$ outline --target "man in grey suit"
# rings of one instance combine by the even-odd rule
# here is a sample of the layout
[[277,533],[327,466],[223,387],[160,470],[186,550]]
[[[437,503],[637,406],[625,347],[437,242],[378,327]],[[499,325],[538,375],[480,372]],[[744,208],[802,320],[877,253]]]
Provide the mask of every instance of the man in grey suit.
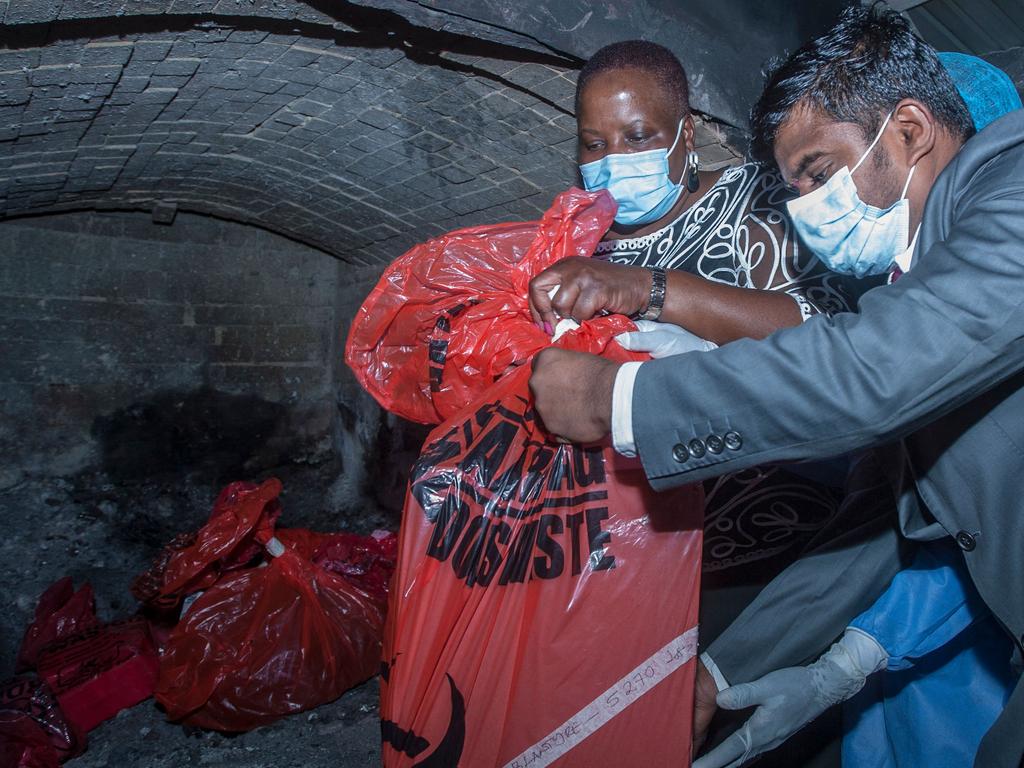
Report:
[[[1024,111],[1008,114],[974,137],[962,101],[950,101],[951,82],[932,51],[891,12],[850,8],[837,27],[792,56],[771,79],[754,113],[755,150],[773,160],[802,197],[790,207],[795,223],[809,245],[835,268],[861,275],[884,272],[896,264],[905,275],[864,295],[858,314],[816,318],[759,342],[739,340],[718,350],[620,366],[596,357],[551,348],[536,357],[531,385],[539,414],[551,432],[580,443],[612,438],[617,450],[638,453],[653,487],[667,488],[771,462],[811,460],[860,451],[851,475],[852,487],[829,542],[783,572],[708,650],[708,663],[731,685],[814,659],[883,591],[900,566],[898,529],[905,541],[954,537],[982,598],[1012,638],[1018,666],[1024,641],[1024,273]],[[770,691],[777,677],[766,677],[767,698],[787,706],[760,708],[751,719],[745,758],[784,740],[815,707],[803,705],[821,695],[814,673],[801,677],[798,668],[783,690]],[[975,766],[1019,767],[1024,751],[1024,686],[1018,684],[1004,711],[981,744]]]

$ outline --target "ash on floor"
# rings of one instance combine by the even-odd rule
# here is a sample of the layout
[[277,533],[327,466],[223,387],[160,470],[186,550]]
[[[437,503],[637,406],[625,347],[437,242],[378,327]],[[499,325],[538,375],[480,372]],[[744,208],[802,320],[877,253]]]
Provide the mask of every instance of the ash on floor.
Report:
[[182,766],[207,766],[214,768],[364,768],[380,765],[380,735],[378,707],[378,685],[376,679],[348,692],[336,701],[308,712],[299,713],[248,733],[230,736],[213,732],[190,729],[167,722],[152,699],[123,712],[90,733],[88,749],[83,755],[66,763],[67,768],[178,768]]

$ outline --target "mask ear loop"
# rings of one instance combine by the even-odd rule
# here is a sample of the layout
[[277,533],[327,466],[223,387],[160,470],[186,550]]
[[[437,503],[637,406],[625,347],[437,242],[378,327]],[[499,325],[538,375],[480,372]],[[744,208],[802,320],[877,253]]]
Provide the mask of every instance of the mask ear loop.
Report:
[[887,115],[883,123],[875,137],[867,149],[855,165],[850,171],[851,175],[855,172],[869,155],[880,139],[889,120],[893,113],[891,112],[887,114]]
[[901,194],[900,199],[901,200],[905,198],[915,171],[916,169],[916,162],[915,165],[911,167],[907,180],[904,186]]
[[[695,151],[690,151],[687,155],[686,165],[684,166],[683,177],[680,181],[681,185],[685,179],[685,187],[688,193],[694,193],[699,187],[699,178],[697,175],[697,155]],[[666,160],[672,153],[676,147],[681,136],[682,126],[686,118],[681,118],[677,127],[677,133],[673,143],[666,153]]]
[[677,133],[673,142],[673,143],[666,154],[666,157],[670,156],[676,147],[678,143],[679,139],[681,135],[682,126],[685,118],[681,118],[678,124]]

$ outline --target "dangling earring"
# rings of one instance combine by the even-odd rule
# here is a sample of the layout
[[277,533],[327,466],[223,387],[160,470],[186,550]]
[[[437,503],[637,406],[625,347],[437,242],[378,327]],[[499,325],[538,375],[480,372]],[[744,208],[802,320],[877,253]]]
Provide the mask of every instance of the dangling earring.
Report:
[[698,175],[698,156],[695,150],[689,150],[687,157],[687,170],[686,188],[689,193],[693,193],[699,190],[700,182]]

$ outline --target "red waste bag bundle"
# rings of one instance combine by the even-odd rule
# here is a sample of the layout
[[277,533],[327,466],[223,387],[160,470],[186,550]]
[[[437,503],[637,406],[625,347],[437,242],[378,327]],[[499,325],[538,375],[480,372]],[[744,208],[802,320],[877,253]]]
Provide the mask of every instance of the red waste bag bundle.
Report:
[[80,753],[85,747],[85,737],[67,720],[46,683],[35,677],[19,676],[0,683],[0,765],[4,768],[56,768],[62,762]]
[[71,577],[64,577],[53,583],[40,598],[32,623],[25,632],[19,652],[15,672],[22,672],[35,667],[41,650],[48,644],[99,624],[95,611],[95,599],[91,585],[85,584],[75,591]]
[[567,256],[590,256],[615,212],[611,197],[572,190],[559,196],[540,222],[513,223],[463,229],[416,246],[391,264],[356,314],[346,346],[346,361],[362,385],[385,409],[410,420],[437,425],[476,399],[510,367],[523,363],[550,343],[550,338],[530,321],[526,299],[529,280],[542,269]]
[[105,720],[151,696],[156,682],[157,658],[146,620],[136,618],[103,624],[97,619],[92,588],[87,583],[76,591],[67,576],[51,585],[39,599],[33,622],[25,631],[18,659],[19,670],[34,670],[39,677],[19,676],[0,685],[0,765],[54,765],[85,750],[87,733]]
[[[385,637],[381,708],[384,765],[426,767],[688,765],[690,752],[703,499],[697,486],[659,495],[650,489],[638,460],[618,456],[608,445],[586,448],[557,442],[538,422],[528,389],[528,358],[551,342],[532,324],[525,301],[528,278],[567,254],[590,255],[615,210],[608,197],[572,191],[562,195],[540,224],[503,226],[465,230],[416,248],[388,269],[352,327],[346,359],[384,407],[423,418],[433,411],[447,419],[431,433],[412,473],[399,540],[399,557]],[[559,339],[558,345],[623,361],[640,358],[611,341],[616,334],[634,327],[625,317],[611,316],[590,321]],[[467,275],[447,297],[446,275]]]
[[69,576],[53,583],[40,598],[33,621],[24,635],[19,656],[20,669],[34,669],[47,685],[47,691],[54,696],[64,718],[80,736],[84,748],[84,735],[109,718],[151,696],[156,679],[156,651],[151,639],[147,622],[138,617],[112,622],[100,622],[96,615],[93,591],[89,584],[84,584],[76,591]]
[[[224,731],[245,731],[329,701],[377,672],[387,597],[386,585],[393,567],[393,540],[274,529],[281,483],[274,478],[259,486],[238,482],[225,489],[210,520],[190,546],[174,551],[164,566],[163,587],[154,599],[157,605],[180,602],[185,595],[193,598],[162,649],[156,695],[172,720]],[[343,558],[347,572],[327,570],[340,562]],[[263,559],[254,545],[267,550]]]
[[50,644],[40,652],[37,664],[38,673],[49,685],[67,719],[83,734],[123,710],[151,697],[157,678],[157,654],[150,637],[147,622],[139,617],[100,624]]

